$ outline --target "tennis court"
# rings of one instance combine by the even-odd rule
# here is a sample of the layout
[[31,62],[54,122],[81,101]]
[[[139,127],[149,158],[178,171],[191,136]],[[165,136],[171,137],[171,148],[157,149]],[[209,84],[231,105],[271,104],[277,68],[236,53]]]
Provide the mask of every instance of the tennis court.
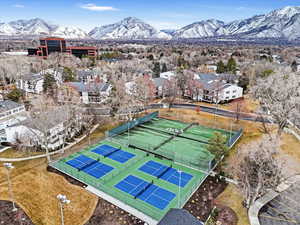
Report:
[[127,152],[109,145],[104,144],[106,145],[101,145],[92,150],[92,152],[96,153],[105,157],[107,157],[113,160],[121,163],[125,163],[126,162],[135,156],[134,154]]
[[105,164],[102,163],[83,155],[81,155],[79,156],[66,162],[66,164],[67,164],[79,170],[79,171],[83,171],[88,174],[96,178],[100,178],[102,177],[113,170],[114,168]]
[[185,187],[188,183],[193,177],[192,175],[175,169],[173,168],[151,160],[146,163],[141,167],[138,169],[159,179],[160,179],[164,180],[181,187]]
[[137,198],[144,201],[153,206],[161,210],[165,209],[168,205],[170,201],[171,201],[177,196],[173,193],[150,182],[150,183],[138,177],[131,175],[130,175],[116,185],[114,186],[117,188],[124,192],[125,192],[131,195],[135,198]]
[[[131,213],[136,216],[143,214],[159,222],[170,208],[181,208],[206,178],[214,163],[214,157],[207,149],[208,145],[206,142],[213,136],[216,129],[203,127],[196,124],[191,124],[159,118],[157,112],[145,116],[126,123],[107,132],[107,138],[99,143],[51,164],[51,166],[88,185],[107,195],[98,195],[108,201],[115,199],[124,204],[131,209],[139,211],[137,214]],[[221,130],[223,135],[230,136],[232,133]],[[122,208],[117,202],[112,203]]]

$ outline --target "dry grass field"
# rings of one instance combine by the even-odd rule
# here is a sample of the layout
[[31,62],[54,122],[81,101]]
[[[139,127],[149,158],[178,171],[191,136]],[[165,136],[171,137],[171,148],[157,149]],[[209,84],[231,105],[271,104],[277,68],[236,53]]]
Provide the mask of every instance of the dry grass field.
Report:
[[[65,194],[71,200],[71,204],[65,207],[65,225],[83,224],[88,220],[93,213],[97,203],[97,197],[96,197],[78,186],[73,185],[66,181],[63,177],[53,173],[48,172],[46,169],[46,163],[45,159],[36,159],[38,160],[25,161],[27,162],[14,163],[15,169],[11,172],[12,179],[13,191],[16,201],[36,225],[56,225],[60,223],[60,215],[57,198],[56,198],[57,194]],[[0,185],[1,186],[0,193],[0,200],[9,200],[7,185],[4,168],[0,166],[0,178],[1,176]],[[11,157],[14,157],[13,151],[11,151]]]

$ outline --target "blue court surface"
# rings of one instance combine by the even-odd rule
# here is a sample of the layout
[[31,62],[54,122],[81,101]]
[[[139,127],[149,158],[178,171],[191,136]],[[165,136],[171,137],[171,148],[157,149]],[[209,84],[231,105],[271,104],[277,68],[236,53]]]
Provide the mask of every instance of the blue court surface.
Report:
[[102,163],[83,155],[81,155],[65,163],[79,170],[83,171],[88,174],[96,178],[100,178],[102,177],[113,170],[114,168],[105,164]]
[[179,173],[179,171],[175,169],[159,163],[151,160],[152,161],[149,161],[139,168],[139,170],[156,177],[160,179],[164,180],[181,187],[185,187],[185,185],[194,177],[188,173],[182,172]]
[[118,162],[123,163],[127,162],[127,161],[135,156],[134,154],[127,152],[117,148],[111,147],[113,146],[105,145],[101,145],[92,150],[92,152],[96,153],[105,157],[107,157],[113,160]]
[[127,193],[139,199],[144,201],[161,210],[165,209],[170,202],[176,195],[173,193],[158,186],[143,180],[135,176],[131,175],[130,175],[117,184],[116,183],[115,187],[122,191]]

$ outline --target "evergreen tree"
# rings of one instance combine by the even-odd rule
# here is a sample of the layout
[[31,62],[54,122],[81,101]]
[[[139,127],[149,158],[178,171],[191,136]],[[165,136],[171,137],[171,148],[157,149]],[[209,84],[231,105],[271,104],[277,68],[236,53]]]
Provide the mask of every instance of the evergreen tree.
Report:
[[154,64],[153,73],[155,78],[156,76],[156,78],[160,76],[161,69],[160,68],[160,63],[159,62],[155,62]]
[[163,73],[168,71],[166,63],[163,63],[161,72]]
[[154,58],[153,54],[151,54],[147,56],[147,60],[148,59],[151,61],[155,60],[154,59]]
[[12,90],[12,91],[8,93],[6,97],[11,100],[17,102],[23,97],[24,93],[23,94],[22,90],[18,89],[16,89]]
[[219,61],[217,64],[217,68],[216,72],[222,74],[220,73],[225,73],[226,72],[226,68],[223,62],[224,61]]
[[56,81],[53,75],[48,73],[44,75],[43,91],[51,96],[53,96],[56,88]]
[[297,67],[298,65],[296,61],[294,60],[292,63],[291,67],[293,72],[296,72],[297,71]]
[[236,61],[234,60],[235,59],[231,57],[228,61],[226,68],[227,68],[227,72],[230,72],[235,74],[237,69],[236,66],[237,68]]
[[248,77],[244,74],[241,76],[239,76],[238,85],[238,86],[242,87],[244,92],[247,91],[250,81]]
[[64,67],[63,73],[62,76],[64,82],[71,82],[75,81],[75,75],[72,70],[68,67]]
[[220,133],[219,132],[215,132],[213,137],[209,140],[209,144],[208,148],[207,148],[210,153],[214,155],[216,160],[219,161],[222,157],[222,156],[226,157],[228,153],[227,138]]

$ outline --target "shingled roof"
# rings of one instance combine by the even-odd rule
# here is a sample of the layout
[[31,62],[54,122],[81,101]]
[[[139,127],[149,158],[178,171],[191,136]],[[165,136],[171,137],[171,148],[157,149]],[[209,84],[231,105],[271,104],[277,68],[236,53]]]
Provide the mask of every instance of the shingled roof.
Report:
[[158,224],[159,225],[204,225],[202,222],[197,219],[186,210],[184,209],[170,209],[166,215],[164,217]]

